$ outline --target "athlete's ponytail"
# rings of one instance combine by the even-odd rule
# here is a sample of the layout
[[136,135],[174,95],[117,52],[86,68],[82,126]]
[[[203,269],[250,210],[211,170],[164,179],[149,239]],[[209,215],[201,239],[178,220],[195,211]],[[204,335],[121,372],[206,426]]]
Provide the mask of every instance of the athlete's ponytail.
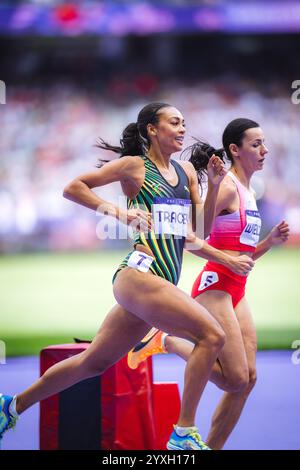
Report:
[[[159,111],[163,108],[172,106],[165,103],[150,103],[143,108],[139,113],[137,122],[128,124],[122,133],[119,146],[110,145],[101,138],[97,139],[96,147],[116,153],[121,157],[126,156],[132,156],[145,155],[150,147],[151,142],[148,136],[147,125],[150,124],[156,125],[159,120]],[[100,167],[108,160],[100,160],[97,166]]]
[[209,144],[198,139],[195,143],[186,149],[190,154],[189,160],[193,165],[197,173],[198,177],[199,185],[200,183],[201,187],[207,173],[207,166],[210,159],[213,155],[219,156],[225,164],[225,152],[223,148],[219,149],[216,149]]
[[196,143],[186,149],[184,152],[188,151],[190,154],[189,160],[193,165],[198,175],[198,180],[201,188],[207,172],[207,166],[210,158],[213,154],[220,157],[224,163],[229,162],[231,165],[234,164],[234,160],[230,150],[230,144],[235,144],[241,148],[245,134],[248,129],[259,127],[258,123],[252,120],[245,118],[238,118],[229,123],[224,130],[222,138],[223,148],[219,149],[216,149],[208,144],[196,139]]

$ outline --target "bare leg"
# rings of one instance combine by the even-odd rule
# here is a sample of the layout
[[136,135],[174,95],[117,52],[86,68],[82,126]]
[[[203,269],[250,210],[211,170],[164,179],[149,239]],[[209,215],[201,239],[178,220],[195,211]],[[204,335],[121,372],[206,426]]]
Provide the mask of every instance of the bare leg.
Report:
[[[212,421],[212,426],[208,437],[207,444],[214,449],[221,449],[224,445],[239,419],[247,399],[256,382],[256,370],[255,366],[256,352],[256,334],[248,304],[245,298],[237,305],[235,312],[240,326],[247,358],[249,371],[249,383],[246,388],[238,392],[228,391],[226,390],[230,388],[220,362],[217,360],[212,370],[212,374],[210,380],[216,384],[220,388],[226,391],[224,394],[214,414]],[[193,349],[193,344],[180,338],[168,335],[165,341],[165,346],[168,353],[175,353],[186,361]],[[197,298],[200,303],[202,295]]]
[[[228,374],[225,366],[225,373],[222,367],[222,358],[220,363],[218,359],[213,367],[210,379],[213,382],[220,388],[226,391],[223,396],[213,416],[211,429],[207,441],[207,445],[214,449],[221,449],[224,445],[239,419],[247,399],[256,382],[256,369],[255,365],[257,345],[255,328],[252,319],[250,310],[247,302],[244,297],[236,307],[235,312],[243,340],[243,348],[246,354],[249,372],[249,383],[240,391],[230,391],[231,387],[235,387],[234,380],[232,384],[227,380],[226,373]],[[167,336],[165,342],[165,346],[168,353],[174,353],[187,360],[193,349],[193,344],[180,338],[172,336]],[[226,324],[218,315],[217,318],[224,329],[226,336],[226,347],[232,336]],[[200,303],[204,300],[206,306],[214,314],[214,307],[208,305],[203,293],[197,299]],[[224,305],[224,311],[226,311],[226,305]],[[227,354],[225,350],[224,355]]]
[[24,392],[17,397],[17,411],[21,413],[33,404],[61,391],[84,379],[100,374],[126,354],[146,333],[151,325],[185,338],[195,343],[195,348],[188,361],[186,373],[186,381],[179,424],[183,426],[193,425],[197,404],[208,379],[210,371],[224,343],[224,333],[220,326],[207,311],[187,295],[168,282],[149,273],[141,273],[133,269],[127,268],[118,274],[114,287],[115,296],[119,304],[108,315],[90,347],[84,352],[53,366],[36,382]]
[[235,427],[239,419],[247,399],[254,385],[248,386],[244,391],[233,393],[235,392],[225,392],[213,416],[211,427],[207,440],[207,445],[215,450],[221,450]]
[[[178,337],[168,335],[165,339],[165,348],[168,354],[175,354],[182,358],[183,360],[187,361],[194,348],[193,343]],[[226,384],[221,365],[217,358],[215,363],[211,372],[210,378],[209,380],[215,383],[220,388],[224,390],[226,388]]]
[[[148,323],[168,333],[187,339],[195,345],[188,359],[185,371],[185,382],[180,416],[178,422],[178,426],[193,426],[197,407],[199,401],[209,377],[213,366],[220,351],[224,344],[224,334],[217,321],[199,304],[184,292],[157,276],[147,275],[134,270],[123,270],[116,279],[114,289],[116,300],[127,309],[140,316]],[[122,283],[124,276],[130,281],[125,289]]]
[[[89,348],[84,352],[60,362],[48,369],[42,377],[26,390],[17,396],[16,410],[20,414],[34,404],[73,385],[78,382],[100,374],[107,368],[124,356],[132,346],[134,346],[144,335],[149,329],[149,325],[129,312],[119,305],[116,305],[107,316],[100,329]],[[124,334],[124,331],[130,331],[130,335]]]
[[[248,365],[242,337],[239,324],[233,309],[230,295],[227,292],[210,290],[205,292],[197,297],[196,301],[207,309],[218,322],[224,330],[226,337],[226,343],[212,369],[209,380],[214,383],[221,389],[225,391],[230,391],[238,389],[243,386],[248,379]],[[186,359],[190,354],[193,346],[179,338],[166,337],[166,347],[168,352],[174,352],[182,357]]]
[[235,311],[239,322],[247,356],[249,372],[249,383],[245,389],[235,393],[233,392],[225,393],[222,398],[220,403],[213,416],[211,429],[208,438],[207,442],[210,447],[214,449],[222,449],[225,443],[239,419],[247,399],[253,388],[256,382],[256,354],[257,346],[255,329],[248,304],[244,297],[236,307]]
[[183,339],[175,336],[167,335],[169,336],[166,336],[164,345],[167,352],[167,353],[171,354],[175,354],[182,358],[183,360],[187,361],[194,348],[194,344],[189,341]]

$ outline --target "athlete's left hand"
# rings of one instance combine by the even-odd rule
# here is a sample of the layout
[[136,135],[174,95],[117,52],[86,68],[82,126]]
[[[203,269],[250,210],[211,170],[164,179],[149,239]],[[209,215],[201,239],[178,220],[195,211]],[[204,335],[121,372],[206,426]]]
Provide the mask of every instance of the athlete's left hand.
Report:
[[217,156],[213,154],[208,163],[207,170],[208,178],[211,184],[215,186],[219,185],[224,178],[227,173],[224,162]]
[[286,221],[282,221],[274,227],[273,228],[269,234],[268,238],[272,246],[276,246],[281,244],[287,241],[289,236],[289,226],[287,222]]

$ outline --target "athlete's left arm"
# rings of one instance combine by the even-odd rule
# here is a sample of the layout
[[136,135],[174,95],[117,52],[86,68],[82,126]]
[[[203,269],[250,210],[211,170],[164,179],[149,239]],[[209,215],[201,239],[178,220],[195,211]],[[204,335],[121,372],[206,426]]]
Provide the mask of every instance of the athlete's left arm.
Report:
[[227,172],[222,161],[219,157],[213,155],[210,159],[207,169],[208,173],[208,188],[205,203],[201,198],[199,192],[199,186],[197,174],[193,165],[187,161],[179,161],[183,167],[189,179],[190,198],[192,202],[192,230],[198,238],[203,239],[207,238],[209,236],[216,214],[216,203],[221,181],[223,180]]
[[288,240],[289,236],[289,226],[287,222],[283,220],[272,229],[265,239],[264,239],[258,244],[255,252],[252,259],[256,260],[262,256],[274,246],[280,245]]

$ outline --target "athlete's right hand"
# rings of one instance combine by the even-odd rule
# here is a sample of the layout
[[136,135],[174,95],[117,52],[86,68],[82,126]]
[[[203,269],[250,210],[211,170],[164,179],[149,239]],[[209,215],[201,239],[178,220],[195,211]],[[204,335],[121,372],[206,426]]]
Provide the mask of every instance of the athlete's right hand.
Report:
[[230,256],[229,266],[228,266],[230,270],[231,270],[236,274],[243,276],[248,276],[248,275],[252,269],[255,263],[254,260],[250,257],[246,255],[240,255],[236,257],[234,256]]
[[130,209],[126,211],[125,211],[120,214],[120,221],[126,224],[131,227],[135,230],[142,231],[148,231],[152,229],[152,218],[151,213],[144,211],[140,209]]
[[215,186],[221,185],[220,184],[226,175],[228,171],[229,170],[226,170],[224,162],[218,156],[214,155],[213,154],[209,160],[207,167],[207,173],[209,182]]

